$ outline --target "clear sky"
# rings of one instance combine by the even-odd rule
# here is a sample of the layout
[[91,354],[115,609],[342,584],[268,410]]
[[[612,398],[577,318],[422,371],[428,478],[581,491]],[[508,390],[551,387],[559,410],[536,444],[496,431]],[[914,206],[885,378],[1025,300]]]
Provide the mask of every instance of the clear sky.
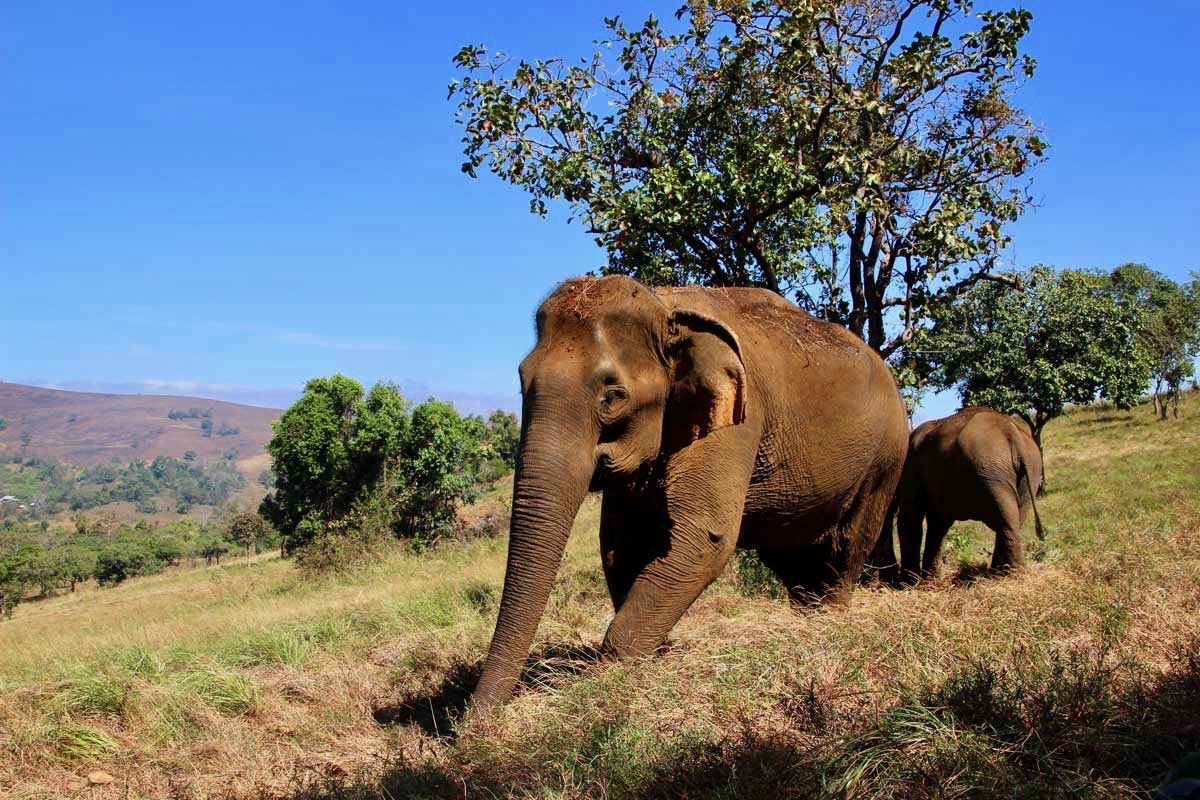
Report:
[[[454,74],[450,59],[462,44],[480,42],[526,57],[584,54],[608,13],[639,20],[652,11],[667,17],[679,3],[331,2],[160,4],[111,4],[70,1],[7,3],[0,35],[0,380],[88,389],[193,394],[285,406],[307,378],[342,371],[364,382],[393,379],[419,400],[430,393],[453,398],[465,409],[517,404],[516,365],[532,343],[532,311],[556,281],[600,266],[604,254],[562,213],[533,217],[523,193],[486,175],[473,182],[460,173],[459,133],[445,87]],[[1179,279],[1200,266],[1195,244],[1200,162],[1200,89],[1196,57],[1200,15],[1193,0],[1096,3],[1092,0],[1026,0],[1035,17],[1027,46],[1041,66],[1020,101],[1047,130],[1051,158],[1035,175],[1041,206],[1013,228],[1016,264],[1106,267],[1134,259]],[[942,397],[928,411],[953,410],[954,400]]]

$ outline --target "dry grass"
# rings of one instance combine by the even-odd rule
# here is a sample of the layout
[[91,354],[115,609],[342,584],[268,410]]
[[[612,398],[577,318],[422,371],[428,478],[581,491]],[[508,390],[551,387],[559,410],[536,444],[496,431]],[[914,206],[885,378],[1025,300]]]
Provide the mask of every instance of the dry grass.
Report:
[[116,589],[25,606],[0,631],[0,795],[24,798],[75,796],[88,769],[107,769],[118,781],[96,796],[289,798],[526,797],[893,797],[897,798],[1144,797],[1183,754],[1200,746],[1200,405],[1190,396],[1182,420],[1155,424],[1148,411],[1085,410],[1050,425],[1047,436],[1049,494],[1039,502],[1049,535],[1031,570],[1009,579],[977,577],[992,536],[973,525],[954,528],[942,581],[912,589],[862,588],[849,609],[797,612],[764,588],[748,561],[705,593],[676,629],[666,654],[637,663],[599,664],[592,655],[611,614],[596,554],[597,503],[590,499],[581,515],[518,697],[491,720],[460,719],[491,632],[503,570],[504,541],[477,541],[416,556],[403,553],[353,577],[310,584],[279,560],[135,580]]

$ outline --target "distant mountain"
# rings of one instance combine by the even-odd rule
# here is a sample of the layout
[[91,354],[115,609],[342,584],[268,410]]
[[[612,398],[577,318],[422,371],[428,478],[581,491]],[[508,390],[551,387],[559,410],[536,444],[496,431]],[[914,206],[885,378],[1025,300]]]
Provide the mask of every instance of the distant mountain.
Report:
[[[270,464],[264,448],[272,435],[271,422],[281,416],[281,410],[187,396],[108,394],[57,390],[0,382],[0,417],[7,425],[0,433],[0,459],[19,451],[82,465],[113,461],[150,460],[160,455],[181,458],[189,450],[201,458],[216,457],[235,449],[241,471],[251,479]],[[203,416],[171,419],[171,412],[185,413],[196,408]],[[212,422],[212,436],[205,436],[201,425],[207,420]]]

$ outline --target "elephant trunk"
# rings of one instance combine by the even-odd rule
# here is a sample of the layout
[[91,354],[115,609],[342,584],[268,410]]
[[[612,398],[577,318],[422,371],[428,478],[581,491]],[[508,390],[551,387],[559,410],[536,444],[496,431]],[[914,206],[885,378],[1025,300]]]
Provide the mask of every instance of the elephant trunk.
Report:
[[[575,517],[586,494],[595,466],[596,437],[589,426],[548,409],[526,409],[514,488],[507,569],[496,628],[471,704],[475,710],[484,710],[508,699],[513,691],[549,597]],[[558,419],[565,422],[545,422]]]

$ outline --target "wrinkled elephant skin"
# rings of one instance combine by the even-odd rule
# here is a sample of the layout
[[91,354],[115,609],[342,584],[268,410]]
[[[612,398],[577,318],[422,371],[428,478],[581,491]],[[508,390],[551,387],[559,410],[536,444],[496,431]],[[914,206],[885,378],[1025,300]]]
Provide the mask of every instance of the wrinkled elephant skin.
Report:
[[541,306],[537,315],[537,344],[520,366],[523,406],[522,433],[514,491],[508,565],[497,625],[472,705],[483,709],[510,697],[544,611],[575,514],[588,491],[603,491],[600,531],[602,565],[615,612],[602,647],[609,657],[653,653],[697,596],[718,576],[738,547],[755,549],[798,601],[846,600],[879,533],[902,468],[907,441],[907,417],[889,370],[875,353],[842,327],[817,320],[772,292],[752,289],[649,288],[626,277],[567,280]]

